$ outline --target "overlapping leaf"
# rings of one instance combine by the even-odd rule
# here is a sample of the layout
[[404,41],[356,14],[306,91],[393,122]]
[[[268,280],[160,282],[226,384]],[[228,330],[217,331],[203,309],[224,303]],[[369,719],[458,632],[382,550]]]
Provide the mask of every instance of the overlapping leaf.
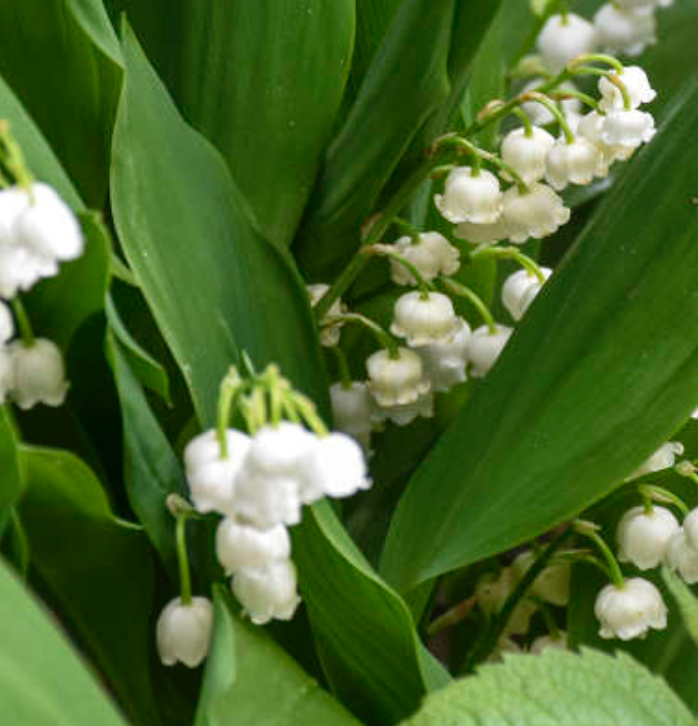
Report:
[[432,577],[512,547],[575,514],[608,492],[677,429],[698,403],[698,350],[694,333],[698,320],[698,209],[692,201],[698,178],[698,162],[687,141],[698,120],[698,85],[690,84],[651,145],[634,160],[525,318],[496,367],[414,477],[396,513],[386,545],[384,565],[390,580],[404,590]]

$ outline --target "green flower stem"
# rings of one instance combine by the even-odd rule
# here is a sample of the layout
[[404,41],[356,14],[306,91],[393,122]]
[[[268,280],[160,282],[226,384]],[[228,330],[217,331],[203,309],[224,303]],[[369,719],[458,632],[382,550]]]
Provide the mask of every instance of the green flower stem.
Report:
[[392,225],[396,227],[410,237],[414,245],[420,241],[420,231],[413,225],[409,222],[399,217],[393,219]]
[[496,324],[490,311],[480,297],[470,289],[453,279],[446,277],[442,277],[441,280],[448,291],[458,296],[466,299],[475,307],[492,334],[497,332]]
[[566,529],[553,539],[536,559],[507,598],[501,610],[494,618],[490,627],[478,641],[468,655],[463,670],[468,673],[478,662],[486,660],[498,643],[513,613],[532,585],[541,572],[547,567],[550,560],[553,555],[573,533],[573,530]]
[[323,319],[334,302],[345,293],[364,268],[372,256],[365,254],[364,249],[380,241],[395,219],[421,184],[428,179],[433,169],[438,163],[434,158],[439,148],[431,150],[427,158],[405,181],[388,203],[384,210],[373,222],[362,244],[350,262],[337,279],[319,301],[315,307],[316,314],[318,319]]
[[427,634],[430,638],[435,636],[444,630],[461,622],[467,618],[477,605],[477,596],[471,596],[454,606],[430,623],[427,629]]
[[512,112],[521,121],[524,128],[525,136],[529,138],[533,136],[533,125],[529,116],[523,109],[519,107],[515,107]]
[[346,356],[339,345],[331,347],[331,350],[335,357],[337,364],[337,368],[339,373],[341,386],[345,389],[349,389],[352,383],[352,379]]
[[616,558],[611,551],[604,539],[594,530],[586,526],[576,526],[575,528],[578,533],[588,538],[593,542],[607,564],[608,568],[608,573],[612,582],[618,589],[622,589],[625,585],[625,579],[619,564]]
[[221,451],[221,457],[226,460],[229,454],[227,444],[227,439],[226,432],[228,427],[235,398],[244,386],[243,382],[236,367],[232,366],[221,383],[218,402],[217,421],[217,436]]
[[184,510],[177,513],[176,526],[176,546],[179,570],[181,599],[183,605],[187,605],[191,604],[192,596],[191,577],[186,542],[186,524],[190,514]]
[[610,66],[620,74],[623,72],[624,68],[623,63],[613,56],[606,54],[593,53],[591,54],[585,54],[577,57],[568,64],[568,68],[572,73],[576,73],[577,69],[584,64],[597,62],[599,63],[603,63]]
[[631,100],[626,85],[617,74],[607,70],[601,69],[591,66],[580,66],[575,71],[576,75],[593,75],[607,78],[612,83],[618,88],[622,96],[625,110],[631,110]]
[[12,136],[10,124],[7,120],[0,120],[0,142],[3,148],[0,152],[0,157],[9,171],[12,173],[20,186],[30,192],[34,179],[27,166],[21,149]]
[[683,516],[687,515],[690,510],[682,498],[665,488],[649,484],[639,485],[639,491],[643,499],[647,499],[651,502],[665,503],[674,505],[681,512]]
[[427,295],[433,289],[433,285],[426,281],[417,268],[402,255],[398,253],[389,245],[376,244],[366,250],[367,253],[385,257],[394,260],[407,270],[414,278],[418,287],[423,295]]
[[537,604],[549,633],[552,640],[559,640],[561,635],[560,630],[548,603],[540,599],[536,599]]
[[566,142],[569,144],[575,142],[575,136],[564,115],[564,114],[554,101],[552,101],[547,95],[534,91],[523,94],[524,101],[534,101],[542,105],[549,110],[556,120],[563,132]]
[[318,414],[314,402],[298,391],[292,390],[287,393],[287,401],[291,404],[313,432],[320,436],[326,436],[329,432],[327,427]]
[[333,322],[342,322],[361,325],[371,332],[382,347],[388,349],[391,358],[397,357],[398,343],[379,325],[365,316],[358,313],[343,313],[338,315],[331,315],[328,319]]
[[18,295],[11,299],[11,304],[22,341],[26,347],[31,347],[35,341],[35,337],[29,316]]
[[562,101],[568,99],[575,98],[591,108],[597,111],[599,110],[599,102],[591,96],[580,91],[568,89],[558,91],[547,94],[555,101]]
[[271,423],[275,428],[281,422],[283,409],[283,391],[288,389],[288,382],[281,375],[278,366],[274,364],[269,364],[263,374],[263,383],[269,395],[269,412]]
[[506,259],[512,259],[531,274],[536,277],[541,284],[545,283],[546,279],[541,268],[533,259],[521,252],[518,248],[512,247],[481,246],[469,255],[473,260],[479,257],[489,256]]

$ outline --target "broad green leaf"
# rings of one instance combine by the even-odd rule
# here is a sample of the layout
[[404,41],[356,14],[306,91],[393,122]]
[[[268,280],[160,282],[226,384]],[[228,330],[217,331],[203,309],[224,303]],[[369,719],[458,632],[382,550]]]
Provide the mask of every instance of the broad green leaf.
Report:
[[308,608],[312,627],[320,646],[320,655],[328,680],[343,702],[363,719],[380,722],[394,722],[414,710],[425,691],[444,685],[449,679],[447,673],[431,657],[418,639],[409,611],[404,603],[375,573],[343,529],[328,504],[322,503],[305,512],[303,526],[294,530],[293,557],[298,564],[301,591]]
[[123,32],[127,73],[115,131],[112,197],[114,216],[121,243],[155,317],[189,385],[201,421],[207,426],[214,420],[219,381],[244,348],[259,367],[272,360],[283,361],[285,374],[300,388],[315,391],[323,376],[308,301],[288,258],[253,230],[244,201],[236,188],[220,155],[182,120],[127,26]]
[[0,409],[0,468],[2,472],[2,478],[0,482],[0,539],[11,513],[11,511],[20,495],[22,485],[21,474],[19,467],[16,436],[6,409],[4,405]]
[[124,722],[88,670],[78,658],[65,636],[56,628],[40,605],[31,597],[5,564],[0,561],[0,681],[0,702],[2,706],[2,721],[9,726],[40,726],[47,723],[55,726],[126,726]]
[[698,321],[695,268],[698,263],[698,208],[690,202],[698,182],[698,163],[686,140],[698,121],[698,84],[692,82],[652,143],[637,156],[609,194],[526,317],[491,373],[416,473],[393,519],[384,554],[384,573],[403,591],[431,578],[513,547],[576,514],[610,491],[673,433],[697,406],[698,350],[693,332]]
[[153,637],[151,627],[154,575],[151,551],[145,535],[136,527],[116,520],[111,512],[103,489],[89,468],[72,454],[57,450],[22,447],[21,464],[26,484],[18,510],[30,544],[32,568],[54,602],[67,617],[75,634],[93,656],[123,707],[137,723],[159,724],[150,671]]
[[27,296],[26,303],[37,334],[46,336],[63,348],[67,347],[76,331],[88,318],[104,309],[105,297],[109,282],[109,266],[110,244],[104,224],[98,214],[89,212],[79,215],[86,241],[85,253],[76,260],[62,265],[58,276],[41,282]]
[[612,657],[586,649],[580,655],[558,650],[549,650],[538,656],[514,655],[506,657],[504,664],[485,666],[474,676],[455,682],[440,692],[429,697],[416,715],[405,722],[405,726],[499,726],[504,723],[515,723],[519,726],[579,726],[584,723],[599,726],[695,726],[695,719],[666,684],[626,655]]
[[261,629],[241,620],[231,612],[230,598],[220,586],[214,592],[215,614],[215,627],[213,643],[204,678],[196,722],[196,726],[257,726],[261,724],[282,724],[286,726],[305,726],[310,723],[325,726],[359,726],[357,721],[296,664],[294,660]]
[[685,583],[674,573],[665,567],[662,570],[662,576],[666,585],[680,609],[683,620],[687,631],[694,643],[698,646],[698,600]]
[[337,137],[329,147],[309,216],[302,230],[299,251],[302,266],[312,279],[326,277],[339,271],[359,244],[360,227],[372,211],[382,189],[425,120],[449,97],[448,59],[455,0],[403,0],[378,50],[364,80],[353,108]]
[[15,92],[38,125],[89,205],[101,208],[107,186],[110,139],[122,71],[114,57],[118,51],[114,44],[113,34],[100,0],[23,0],[0,3],[0,73]]
[[53,186],[66,202],[77,212],[84,210],[84,205],[71,180],[66,173],[43,135],[6,82],[0,76],[0,118],[8,120],[11,126],[11,132],[21,148],[28,166],[36,178]]
[[106,343],[107,355],[113,370],[121,407],[124,436],[124,474],[127,492],[130,504],[167,567],[176,573],[176,557],[174,539],[174,520],[166,506],[166,497],[172,493],[187,494],[187,489],[181,467],[157,419],[153,413],[123,349],[112,334],[108,332]]

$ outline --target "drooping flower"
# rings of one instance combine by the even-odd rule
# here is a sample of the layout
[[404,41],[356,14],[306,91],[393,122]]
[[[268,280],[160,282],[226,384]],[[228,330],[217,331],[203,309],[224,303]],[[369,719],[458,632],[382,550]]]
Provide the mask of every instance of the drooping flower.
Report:
[[617,531],[617,539],[619,547],[618,559],[623,562],[630,562],[641,570],[647,570],[658,566],[664,558],[667,548],[672,537],[679,529],[679,523],[669,510],[663,507],[653,506],[651,512],[646,511],[644,507],[637,506],[627,511],[620,520]]
[[239,570],[234,576],[232,582],[232,591],[253,623],[257,625],[264,625],[273,619],[284,620],[291,620],[300,601],[297,591],[297,576],[295,566],[291,560],[271,561],[266,567]]
[[213,625],[213,610],[212,603],[206,597],[192,597],[190,604],[184,604],[180,597],[175,598],[164,609],[158,619],[156,627],[156,640],[160,659],[164,665],[171,666],[181,662],[191,668],[195,668],[205,659],[209,650]]
[[538,37],[537,46],[545,64],[551,71],[558,72],[571,60],[580,55],[594,52],[597,45],[597,33],[593,24],[572,12],[560,15],[553,15],[547,20]]
[[430,385],[425,375],[421,359],[415,352],[401,346],[393,358],[388,350],[380,350],[370,356],[366,362],[369,378],[369,387],[374,398],[380,406],[384,407],[414,403],[421,396],[429,391]]
[[219,524],[216,535],[216,552],[218,560],[228,574],[232,574],[244,568],[257,568],[264,567],[271,561],[289,559],[291,552],[291,541],[287,530],[281,523],[268,529],[260,529],[246,524],[240,523],[231,518],[223,518]]
[[[523,269],[509,275],[502,288],[502,301],[504,306],[516,321],[520,320],[544,285],[537,276],[528,270]],[[551,276],[552,270],[544,267],[540,269],[546,280]]]
[[492,367],[500,355],[513,331],[512,329],[506,326],[497,324],[494,333],[486,324],[474,330],[469,342],[467,355],[470,365],[469,374],[474,377],[484,377]]
[[[415,242],[409,237],[402,237],[395,242],[395,251],[403,257],[416,268],[424,280],[429,281],[440,275],[454,275],[460,267],[460,252],[444,236],[437,232],[427,232],[419,235],[419,240]],[[405,267],[395,260],[390,260],[391,279],[398,285],[415,285],[416,281],[413,276]]]
[[450,298],[442,293],[434,292],[423,293],[418,291],[412,291],[401,296],[396,302],[394,309],[394,319],[390,329],[394,335],[405,338],[411,347],[425,346],[437,343],[448,343],[453,337],[458,327],[458,319],[456,315]]
[[642,578],[631,578],[626,580],[622,588],[610,583],[598,593],[595,605],[595,614],[601,625],[599,635],[604,639],[617,638],[626,641],[642,636],[650,629],[664,629],[667,624],[667,609],[660,593],[653,584]]
[[564,206],[562,199],[548,186],[537,182],[530,185],[527,191],[520,190],[516,185],[505,191],[503,205],[503,216],[508,232],[509,239],[515,243],[523,243],[530,237],[540,239],[554,233],[561,226],[569,221],[570,215],[570,210]]
[[12,369],[12,382],[11,397],[22,410],[27,410],[40,403],[50,406],[60,406],[64,402],[69,386],[65,376],[65,367],[60,349],[50,340],[43,338],[37,338],[30,345],[19,339],[11,343],[8,348]]
[[488,224],[496,222],[501,213],[502,197],[499,181],[495,175],[485,170],[475,170],[470,167],[459,167],[452,170],[447,177],[443,195],[435,194],[434,201],[436,206],[446,220],[453,223],[470,222],[477,224]]

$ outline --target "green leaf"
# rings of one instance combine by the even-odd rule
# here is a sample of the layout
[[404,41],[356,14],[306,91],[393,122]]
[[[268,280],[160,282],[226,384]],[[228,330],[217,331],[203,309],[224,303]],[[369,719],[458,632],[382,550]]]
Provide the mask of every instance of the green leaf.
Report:
[[36,726],[47,723],[56,726],[126,726],[124,722],[92,676],[78,658],[64,635],[51,623],[45,612],[26,591],[4,563],[0,561],[0,677],[0,700],[2,704],[3,722],[9,725]]
[[673,572],[664,566],[662,569],[662,577],[667,587],[671,593],[679,607],[687,631],[694,643],[698,646],[698,599],[681,579]]
[[546,650],[540,655],[509,655],[503,665],[489,665],[481,668],[478,674],[456,682],[440,692],[429,697],[420,711],[412,718],[405,722],[405,726],[499,726],[504,723],[515,723],[519,726],[577,726],[588,723],[597,726],[695,726],[695,719],[666,684],[627,656],[621,654],[615,658],[586,649],[581,655],[557,650]]
[[111,512],[103,489],[89,468],[73,455],[63,451],[22,447],[21,464],[25,479],[25,489],[18,509],[30,544],[32,568],[55,602],[70,621],[72,630],[92,654],[124,708],[137,723],[160,724],[155,702],[150,667],[153,639],[150,620],[153,606],[153,587],[154,575],[151,551],[145,535],[136,527],[116,520]]
[[380,47],[376,52],[352,110],[339,134],[329,147],[310,216],[303,228],[299,252],[302,266],[312,279],[326,277],[340,270],[359,243],[359,228],[376,204],[378,196],[422,124],[449,96],[448,60],[451,30],[454,17],[455,0],[403,0]]
[[50,146],[32,119],[6,82],[0,76],[0,117],[10,122],[12,134],[20,146],[30,171],[40,180],[52,185],[74,211],[78,212],[84,210],[84,205],[73,184],[61,165]]
[[111,131],[121,79],[121,69],[115,59],[118,53],[108,21],[100,0],[23,0],[19,3],[0,3],[0,73],[22,101],[25,107],[39,126],[89,205],[101,208],[106,193]]
[[231,612],[230,598],[220,586],[214,590],[215,616],[215,628],[212,649],[207,665],[195,726],[257,726],[261,724],[292,726],[305,726],[310,723],[325,726],[359,726],[358,722],[297,665],[294,660],[261,629],[242,621]]
[[698,84],[691,83],[651,145],[640,153],[603,203],[528,314],[490,374],[414,476],[398,508],[388,536],[383,565],[389,580],[403,589],[510,548],[571,517],[610,491],[681,425],[697,405],[698,349],[693,332],[698,324],[698,300],[694,270],[698,260],[695,229],[698,208],[690,201],[698,182],[695,151],[686,147],[686,136],[698,121]]
[[302,0],[257,0],[251,3],[209,0],[180,3],[179,37],[175,47],[180,49],[174,86],[175,95],[186,118],[219,148],[229,165],[233,178],[251,205],[267,239],[282,245],[290,244],[311,190],[321,157],[330,138],[351,65],[355,19],[354,0]]
[[132,508],[169,570],[176,574],[176,556],[174,540],[174,520],[166,506],[166,498],[171,492],[186,495],[188,491],[180,465],[131,368],[124,351],[112,334],[108,333],[106,343],[107,355],[113,370],[120,402],[124,435],[124,474],[127,494]]
[[205,426],[214,421],[219,381],[244,348],[258,367],[274,360],[283,362],[284,372],[301,390],[316,391],[324,378],[308,300],[288,258],[260,236],[251,225],[245,205],[218,153],[182,120],[127,26],[123,36],[127,73],[115,131],[112,198],[116,226],[131,267],[190,388],[200,420]]
[[86,241],[85,253],[77,260],[62,264],[59,276],[41,282],[27,296],[26,301],[32,322],[38,335],[44,334],[63,348],[67,347],[74,334],[87,319],[104,309],[105,298],[110,279],[109,270],[110,244],[105,226],[98,214],[90,212],[79,215]]
[[0,409],[0,469],[2,473],[2,482],[0,486],[0,539],[11,513],[11,511],[18,499],[22,488],[22,481],[19,466],[16,437],[6,408],[3,405]]
[[312,628],[321,647],[320,655],[328,680],[343,702],[362,718],[372,722],[395,722],[415,709],[424,693],[448,682],[448,674],[429,654],[419,640],[406,604],[375,573],[343,529],[326,501],[304,512],[303,526],[293,531],[293,557],[298,564],[301,591],[309,612]]

